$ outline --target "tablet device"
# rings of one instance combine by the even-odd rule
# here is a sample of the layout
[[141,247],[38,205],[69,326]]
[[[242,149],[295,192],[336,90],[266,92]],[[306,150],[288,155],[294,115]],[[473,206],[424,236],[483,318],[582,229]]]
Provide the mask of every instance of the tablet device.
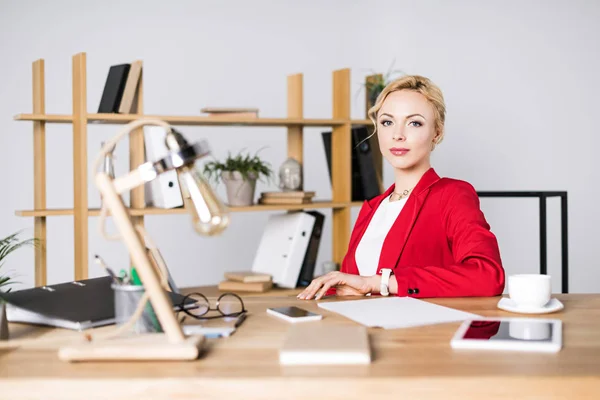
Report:
[[558,352],[562,346],[562,321],[555,319],[517,318],[482,318],[465,320],[456,332],[451,341],[451,347],[458,349],[480,349],[535,352]]
[[267,308],[267,313],[293,323],[298,322],[314,321],[322,319],[322,315],[314,313],[304,309],[294,306],[289,307]]

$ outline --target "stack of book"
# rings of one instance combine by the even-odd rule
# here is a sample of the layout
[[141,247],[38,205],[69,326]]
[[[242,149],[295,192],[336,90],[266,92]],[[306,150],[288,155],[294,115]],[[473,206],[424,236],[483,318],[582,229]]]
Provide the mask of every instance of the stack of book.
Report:
[[249,271],[243,271],[239,272],[227,272],[224,274],[225,280],[219,283],[218,288],[220,291],[235,292],[265,292],[271,289],[273,285],[272,275],[268,274]]
[[301,204],[312,203],[312,199],[315,195],[314,191],[307,192],[305,191],[273,191],[271,192],[262,192],[259,200],[259,204],[271,205],[290,204]]
[[258,118],[258,108],[236,108],[214,107],[206,107],[201,109],[201,112],[206,114],[210,117],[216,117],[239,118]]

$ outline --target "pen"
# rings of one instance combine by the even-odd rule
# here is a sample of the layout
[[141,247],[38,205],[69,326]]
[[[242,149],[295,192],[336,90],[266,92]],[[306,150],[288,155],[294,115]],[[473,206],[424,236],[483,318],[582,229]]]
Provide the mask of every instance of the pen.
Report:
[[130,282],[129,276],[125,270],[126,269],[121,269],[119,273],[119,278],[121,279],[121,283],[124,284],[129,284]]
[[[162,332],[162,328],[155,313],[151,303],[147,303],[146,306],[146,311],[154,328],[156,332]],[[130,270],[131,284],[138,286],[143,286],[142,282],[139,276],[135,267],[131,266]]]
[[100,256],[96,254],[95,257],[96,262],[106,270],[113,280],[115,282],[119,284],[121,283],[119,279],[114,273],[111,268],[108,267],[104,261]]

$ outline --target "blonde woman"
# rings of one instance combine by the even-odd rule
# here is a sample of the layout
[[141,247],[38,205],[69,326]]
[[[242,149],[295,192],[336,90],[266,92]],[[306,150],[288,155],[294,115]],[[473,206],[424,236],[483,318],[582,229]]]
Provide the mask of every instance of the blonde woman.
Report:
[[423,297],[492,296],[502,294],[505,281],[497,240],[480,209],[479,198],[472,185],[462,180],[440,178],[431,166],[430,154],[443,139],[446,108],[441,90],[427,78],[420,76],[405,76],[389,84],[379,96],[369,115],[375,127],[382,156],[394,167],[394,183],[383,194],[365,202],[360,211],[351,235],[349,246],[340,269],[315,279],[297,298],[306,300],[317,299],[334,293],[339,296],[372,294]]

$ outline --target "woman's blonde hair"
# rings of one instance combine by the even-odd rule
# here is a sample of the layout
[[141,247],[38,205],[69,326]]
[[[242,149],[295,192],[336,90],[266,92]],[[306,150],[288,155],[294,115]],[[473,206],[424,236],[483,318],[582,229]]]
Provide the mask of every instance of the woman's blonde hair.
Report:
[[368,114],[374,125],[375,133],[377,129],[377,115],[381,108],[383,103],[389,94],[396,91],[405,90],[411,90],[422,94],[429,102],[433,107],[435,119],[436,140],[435,143],[438,144],[442,141],[444,134],[444,129],[446,108],[442,92],[438,86],[431,82],[428,78],[417,75],[409,75],[397,79],[388,84],[379,95],[374,105],[369,109]]

